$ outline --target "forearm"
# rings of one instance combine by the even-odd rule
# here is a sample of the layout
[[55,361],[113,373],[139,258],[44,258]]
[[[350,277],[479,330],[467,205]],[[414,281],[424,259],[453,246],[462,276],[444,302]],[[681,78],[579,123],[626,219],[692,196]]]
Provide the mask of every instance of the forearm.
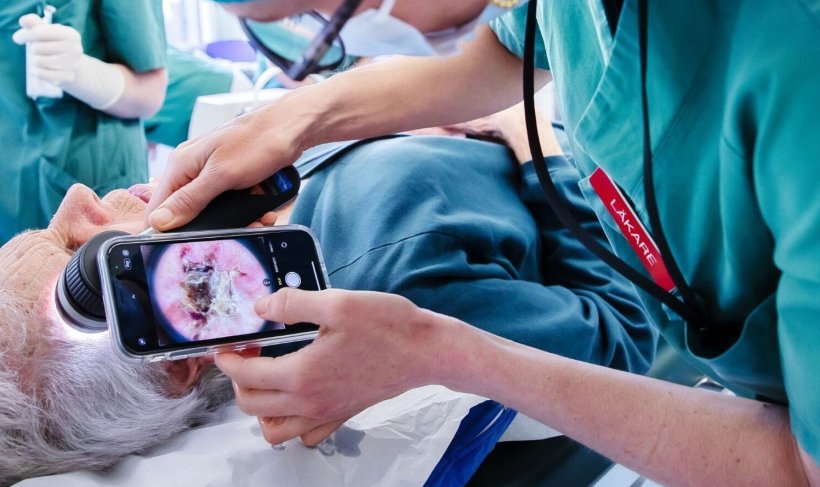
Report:
[[645,372],[650,365],[655,342],[642,324],[640,310],[623,303],[610,303],[594,292],[568,289],[560,285],[547,286],[521,280],[510,281],[469,276],[462,280],[446,282],[446,276],[436,280],[436,275],[431,275],[420,285],[408,288],[403,286],[394,291],[410,299],[417,304],[440,313],[460,319],[475,327],[535,348],[584,361],[635,372]]
[[168,80],[167,71],[163,68],[140,73],[136,73],[124,65],[108,63],[86,55],[82,55],[75,77],[61,85],[66,92],[95,109],[120,118],[146,118],[157,112],[164,101]]
[[[514,104],[521,99],[521,62],[501,45],[489,28],[483,28],[459,55],[443,58],[398,58],[348,71],[317,85],[300,89],[283,98],[281,107],[272,108],[278,113],[295,113],[303,120],[304,143],[306,147],[332,141],[364,138],[426,127],[451,124],[487,115]],[[548,73],[542,72],[538,84],[547,83]]]
[[[460,320],[485,331],[545,351],[588,362],[634,372],[646,372],[652,361],[656,340],[636,299],[614,280],[607,282],[608,274],[601,272],[594,258],[572,251],[562,255],[587,271],[545,266],[544,282],[533,282],[506,273],[511,268],[524,275],[531,273],[528,264],[522,266],[502,253],[490,259],[473,250],[490,244],[489,238],[503,239],[508,236],[500,228],[491,236],[476,232],[464,232],[474,236],[472,241],[445,236],[449,229],[439,225],[434,232],[419,239],[406,240],[406,250],[371,252],[354,259],[356,263],[333,274],[338,285],[344,288],[354,288],[364,283],[372,290],[386,290],[404,296],[420,307]],[[403,256],[412,259],[414,270],[408,278],[407,272],[380,272],[378,277],[372,277],[374,269],[391,269],[391,263],[402,260]],[[350,233],[362,232],[367,225],[353,222]],[[519,221],[516,212],[509,214],[513,225]],[[462,217],[471,218],[470,212],[461,212]],[[342,223],[344,217],[327,220]],[[488,219],[497,216],[489,210]],[[410,210],[408,222],[415,217]],[[434,220],[438,214],[427,212]],[[400,219],[396,225],[408,223]],[[466,246],[473,249],[464,254]],[[402,246],[390,246],[395,250]]]
[[146,118],[155,114],[161,107],[164,102],[168,80],[167,69],[158,69],[142,73],[136,73],[122,65],[114,65],[123,75],[125,84],[122,96],[112,105],[104,111],[108,114],[122,118]]
[[[543,353],[472,329],[468,331],[462,328],[444,360],[452,363],[439,369],[448,376],[439,378],[448,387],[494,398],[560,431],[607,456],[665,485],[802,485],[807,483],[807,474],[789,428],[787,411],[783,408],[748,400],[684,387]],[[445,327],[452,334],[453,327]]]

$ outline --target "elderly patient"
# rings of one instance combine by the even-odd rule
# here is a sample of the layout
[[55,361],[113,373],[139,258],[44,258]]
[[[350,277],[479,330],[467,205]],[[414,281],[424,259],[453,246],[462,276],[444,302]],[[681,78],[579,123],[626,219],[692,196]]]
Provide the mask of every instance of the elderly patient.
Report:
[[108,466],[124,456],[166,441],[186,429],[215,418],[217,407],[232,397],[228,381],[202,362],[194,360],[158,365],[129,365],[116,357],[107,333],[84,335],[69,329],[56,316],[53,305],[55,282],[75,249],[96,233],[111,228],[135,233],[143,229],[146,186],[112,192],[100,200],[89,188],[77,185],[70,189],[48,229],[20,234],[0,249],[0,485],[7,485],[23,478],[78,469],[100,469]]

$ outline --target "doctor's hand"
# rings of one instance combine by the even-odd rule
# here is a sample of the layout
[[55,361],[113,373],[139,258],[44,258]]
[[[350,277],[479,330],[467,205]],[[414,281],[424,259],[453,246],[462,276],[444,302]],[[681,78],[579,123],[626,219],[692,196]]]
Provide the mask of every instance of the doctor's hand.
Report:
[[31,46],[28,55],[34,59],[29,60],[33,68],[33,76],[61,87],[71,95],[95,109],[105,111],[113,107],[123,96],[126,86],[126,67],[103,62],[84,53],[81,34],[75,29],[65,25],[44,23],[40,17],[34,14],[27,14],[19,18],[20,29],[12,35],[14,43]]
[[34,57],[33,64],[35,68],[34,75],[39,78],[57,85],[75,81],[81,58],[84,53],[80,33],[74,28],[59,24],[45,24],[40,17],[34,14],[26,14],[19,19],[20,30],[13,34],[13,40],[18,44],[31,44],[32,48],[30,52]]
[[167,231],[188,223],[201,212],[210,201],[223,192],[234,189],[243,189],[254,186],[284,167],[293,163],[301,155],[301,150],[291,134],[293,124],[271,106],[265,106],[234,119],[223,126],[203,136],[183,143],[172,152],[166,169],[149,203],[147,211],[149,225],[160,231]]
[[403,297],[381,293],[335,290],[313,291],[283,289],[257,302],[256,313],[268,320],[288,323],[311,322],[320,325],[319,335],[313,343],[294,353],[274,358],[234,353],[216,354],[216,365],[233,380],[238,405],[245,413],[259,417],[265,439],[274,445],[299,436],[308,444],[317,444],[345,421],[368,407],[415,387],[438,382],[443,372],[451,368],[443,361],[452,359],[449,350],[454,341],[446,337],[457,337],[458,333],[446,333],[464,324],[453,319],[419,308]]
[[[513,106],[489,116],[463,123],[446,127],[450,130],[460,130],[467,134],[489,136],[500,140],[512,150],[520,164],[533,160],[529,146],[528,131],[526,126],[524,104],[521,102]],[[536,122],[538,126],[539,140],[544,157],[562,155],[563,151],[555,135],[551,122],[542,114],[540,110],[536,109]]]

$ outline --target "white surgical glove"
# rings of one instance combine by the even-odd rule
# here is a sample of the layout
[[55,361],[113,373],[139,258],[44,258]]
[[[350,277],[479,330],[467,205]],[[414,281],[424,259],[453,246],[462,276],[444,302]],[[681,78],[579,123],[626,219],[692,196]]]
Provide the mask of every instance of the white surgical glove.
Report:
[[13,34],[13,41],[18,44],[31,44],[30,54],[33,55],[34,76],[59,86],[71,95],[98,110],[106,110],[115,104],[121,97],[125,88],[125,77],[120,68],[84,54],[80,33],[75,29],[64,25],[43,23],[41,18],[34,14],[27,14],[19,18],[21,29]]

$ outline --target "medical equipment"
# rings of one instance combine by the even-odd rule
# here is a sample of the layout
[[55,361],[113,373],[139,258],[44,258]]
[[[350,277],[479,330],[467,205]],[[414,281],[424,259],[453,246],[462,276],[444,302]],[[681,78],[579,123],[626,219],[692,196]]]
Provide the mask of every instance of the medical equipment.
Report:
[[[63,95],[63,90],[58,86],[42,79],[35,75],[34,61],[35,57],[32,44],[27,42],[26,47],[26,93],[28,97],[35,100],[40,97],[47,98],[61,98]],[[53,15],[56,11],[55,7],[51,5],[46,5],[43,12],[42,21],[43,24],[51,24],[53,20]]]
[[[361,0],[345,0],[329,19],[325,19],[322,15],[314,11],[307,14],[308,17],[320,23],[321,27],[318,34],[310,43],[298,59],[289,59],[271,50],[258,34],[258,30],[262,24],[240,17],[240,24],[254,47],[279,68],[292,80],[301,81],[309,74],[336,69],[342,64],[346,57],[346,52],[344,44],[339,37],[339,32],[361,3]],[[338,49],[338,57],[326,61],[326,56],[333,46]]]
[[194,139],[203,135],[221,126],[231,120],[261,105],[277,99],[291,91],[283,88],[270,88],[272,89],[254,90],[201,96],[197,97],[194,107],[191,113],[191,119],[189,124],[187,138]]
[[254,47],[292,79],[302,81],[308,74],[344,68],[347,55],[373,57],[385,55],[406,55],[423,56],[456,54],[459,50],[458,44],[470,39],[477,25],[485,24],[517,4],[519,0],[507,0],[488,4],[477,17],[461,26],[435,32],[424,33],[401,19],[390,15],[395,0],[384,0],[378,9],[370,8],[353,16],[362,0],[346,0],[329,19],[314,11],[295,17],[272,23],[258,22],[240,17],[240,24]]
[[705,351],[725,348],[736,340],[740,331],[739,327],[727,326],[716,327],[711,324],[705,311],[693,292],[686,282],[669,248],[659,220],[652,176],[653,172],[646,85],[647,43],[647,17],[648,9],[646,0],[639,0],[639,29],[641,80],[641,98],[643,121],[643,180],[647,211],[659,252],[659,257],[666,266],[672,284],[666,288],[639,272],[609,250],[599,244],[589,232],[584,229],[572,215],[567,205],[560,197],[549,173],[540,145],[535,113],[534,94],[535,46],[537,0],[529,2],[525,32],[524,67],[523,87],[528,141],[535,165],[537,175],[547,200],[560,221],[587,249],[629,280],[635,285],[660,301],[685,321],[688,327],[690,346]]
[[[97,254],[100,248],[108,239],[125,234],[121,232],[109,231],[96,235],[83,245],[72,257],[61,275],[56,287],[56,307],[64,322],[80,331],[89,332],[98,332],[107,330],[106,315],[102,297],[102,286],[97,265]],[[252,189],[227,191],[216,198],[191,222],[179,229],[185,231],[244,227],[257,220],[264,214],[290,201],[298,192],[300,185],[299,173],[290,165],[278,172]]]
[[116,237],[105,241],[96,254],[107,323],[115,347],[122,357],[131,361],[175,360],[212,353],[219,349],[233,349],[308,341],[318,334],[318,326],[306,323],[290,324],[266,321],[254,312],[255,301],[284,287],[317,290],[328,288],[328,280],[318,241],[310,230],[301,225],[183,233],[149,234]]

